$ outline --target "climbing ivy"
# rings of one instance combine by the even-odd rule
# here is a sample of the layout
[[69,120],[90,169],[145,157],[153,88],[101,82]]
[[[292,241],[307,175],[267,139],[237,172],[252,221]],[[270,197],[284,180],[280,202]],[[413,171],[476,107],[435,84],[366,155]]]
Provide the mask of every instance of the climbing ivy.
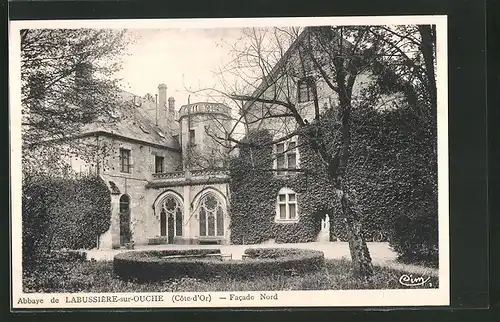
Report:
[[[298,143],[302,172],[279,176],[272,171],[273,159],[272,147],[268,144],[272,139],[270,133],[265,130],[249,133],[241,146],[239,156],[231,160],[229,167],[231,178],[230,184],[231,194],[231,242],[237,244],[251,244],[260,243],[273,238],[278,243],[291,243],[315,241],[320,229],[321,220],[327,212],[332,216],[331,211],[335,202],[328,197],[333,190],[328,191],[329,184],[321,173],[307,171],[315,166],[311,164],[316,156],[310,150],[306,142],[299,136]],[[291,189],[297,193],[298,214],[298,222],[286,223],[276,223],[276,200],[279,190],[284,187]],[[343,231],[335,232],[339,236]]]
[[[400,109],[391,111],[357,110],[352,115],[350,157],[345,174],[344,185],[358,208],[364,236],[370,241],[375,232],[382,232],[402,258],[437,257],[437,161],[435,147],[435,137],[432,133],[432,128],[426,129],[411,111]],[[298,135],[301,173],[287,176],[277,176],[272,172],[272,147],[268,144],[273,138],[266,129],[249,133],[241,145],[239,156],[231,160],[229,168],[231,176],[230,188],[231,192],[231,243],[242,244],[260,243],[273,238],[278,243],[289,242],[307,242],[315,240],[320,228],[320,222],[326,213],[330,216],[330,239],[347,241],[344,223],[334,189],[318,156],[312,149],[306,137],[316,127],[321,129],[325,143],[330,152],[338,147],[338,125],[333,117],[325,117],[317,123],[304,128]],[[299,219],[298,223],[275,223],[277,194],[282,187],[288,187],[298,193]]]

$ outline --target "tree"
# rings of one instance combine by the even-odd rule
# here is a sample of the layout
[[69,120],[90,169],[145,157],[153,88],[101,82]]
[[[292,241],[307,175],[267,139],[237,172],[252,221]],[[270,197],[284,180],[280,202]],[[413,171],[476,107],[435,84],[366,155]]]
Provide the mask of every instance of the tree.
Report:
[[[401,259],[415,262],[424,261],[430,264],[436,264],[438,259],[437,142],[436,37],[435,25],[410,25],[408,26],[379,26],[369,29],[369,42],[375,45],[372,66],[378,81],[369,90],[373,93],[403,93],[406,102],[393,110],[378,117],[377,126],[384,129],[376,137],[379,150],[383,149],[385,156],[383,166],[374,166],[373,161],[371,169],[381,180],[379,191],[371,194],[389,214],[387,219],[390,223],[391,231],[391,245],[396,251]],[[358,110],[356,118],[370,119],[370,117]],[[378,149],[375,145],[372,153]],[[359,160],[358,169],[360,163],[367,160]]]
[[[311,147],[321,164],[317,171],[322,171],[333,189],[332,197],[338,201],[346,227],[354,270],[360,276],[369,279],[373,272],[371,258],[362,232],[360,207],[352,196],[354,191],[350,178],[353,158],[353,113],[368,110],[380,112],[396,109],[406,104],[420,109],[423,115],[431,115],[435,109],[435,83],[433,68],[432,44],[426,41],[433,37],[432,28],[417,26],[414,30],[421,32],[420,36],[408,32],[405,36],[421,40],[419,49],[423,54],[412,55],[410,60],[408,52],[394,36],[392,27],[367,26],[341,27],[321,26],[302,29],[290,28],[246,29],[246,36],[242,46],[233,45],[234,60],[222,71],[224,90],[210,89],[218,99],[227,100],[239,107],[239,117],[235,118],[235,123],[244,122],[247,131],[251,129],[268,128],[273,129],[273,140],[264,144],[272,145],[285,141],[294,136],[302,137],[307,145]],[[223,137],[212,135],[216,140],[233,142],[237,146],[250,146],[253,144],[233,137],[235,126]],[[311,95],[313,104],[306,105],[297,103],[297,93],[303,81],[307,95]],[[387,104],[384,96],[402,93],[402,97],[397,95],[394,104]],[[327,87],[332,95],[326,101],[323,92]],[[428,74],[422,74],[421,59]],[[311,84],[324,83],[322,90]],[[367,84],[357,87],[358,82]],[[424,106],[421,101],[431,102]]]
[[86,146],[75,140],[65,142],[64,148],[59,144],[53,144],[78,134],[84,125],[94,122],[113,122],[112,114],[118,98],[118,80],[114,75],[120,68],[121,58],[131,39],[125,30],[89,29],[25,29],[21,32],[21,67],[23,166],[32,170],[41,167],[43,162],[49,163],[52,170],[61,157],[51,160],[51,157],[67,153],[77,153],[84,158],[86,154],[85,150]]

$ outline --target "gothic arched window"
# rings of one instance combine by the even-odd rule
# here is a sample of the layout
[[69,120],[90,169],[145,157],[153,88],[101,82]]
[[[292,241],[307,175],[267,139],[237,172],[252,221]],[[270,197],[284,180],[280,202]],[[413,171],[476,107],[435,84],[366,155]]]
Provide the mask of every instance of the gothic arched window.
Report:
[[[166,218],[173,218],[174,225],[172,227],[168,227],[169,231],[173,231],[175,236],[183,236],[183,212],[182,205],[178,198],[172,195],[168,195],[164,200],[162,205],[160,214]],[[164,220],[162,216],[163,221]]]
[[212,193],[208,193],[201,199],[199,207],[200,236],[224,236],[224,213],[222,205],[219,199]]

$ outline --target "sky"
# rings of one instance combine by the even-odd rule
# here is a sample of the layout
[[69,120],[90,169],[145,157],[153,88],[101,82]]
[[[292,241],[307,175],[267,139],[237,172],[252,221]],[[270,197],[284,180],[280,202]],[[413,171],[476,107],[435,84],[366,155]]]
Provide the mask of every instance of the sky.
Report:
[[191,103],[198,101],[211,101],[206,93],[188,93],[208,87],[218,86],[214,72],[230,61],[230,44],[236,43],[242,34],[242,29],[219,28],[215,29],[199,28],[191,28],[187,29],[140,29],[130,30],[136,41],[128,47],[128,53],[123,60],[123,69],[116,75],[122,79],[122,88],[137,95],[143,96],[147,93],[156,94],[158,85],[162,83],[167,84],[167,97],[173,96],[176,101],[176,107],[187,104],[189,94]]

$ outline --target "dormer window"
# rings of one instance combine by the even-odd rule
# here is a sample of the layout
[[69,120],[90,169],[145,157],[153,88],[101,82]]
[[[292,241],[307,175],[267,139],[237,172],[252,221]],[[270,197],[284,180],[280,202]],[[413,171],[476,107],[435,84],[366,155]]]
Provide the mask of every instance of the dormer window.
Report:
[[143,125],[139,125],[140,128],[144,133],[149,134],[150,133]]
[[312,101],[314,100],[314,93],[316,84],[315,83],[314,79],[311,77],[304,77],[298,81],[298,103],[302,103]]
[[120,111],[116,109],[112,110],[110,112],[111,117],[115,119],[119,119],[122,115]]
[[292,138],[292,139],[278,143],[276,144],[274,149],[275,155],[274,169],[277,170],[276,173],[278,175],[284,175],[296,172],[295,170],[299,168],[299,158],[297,146],[296,138]]

